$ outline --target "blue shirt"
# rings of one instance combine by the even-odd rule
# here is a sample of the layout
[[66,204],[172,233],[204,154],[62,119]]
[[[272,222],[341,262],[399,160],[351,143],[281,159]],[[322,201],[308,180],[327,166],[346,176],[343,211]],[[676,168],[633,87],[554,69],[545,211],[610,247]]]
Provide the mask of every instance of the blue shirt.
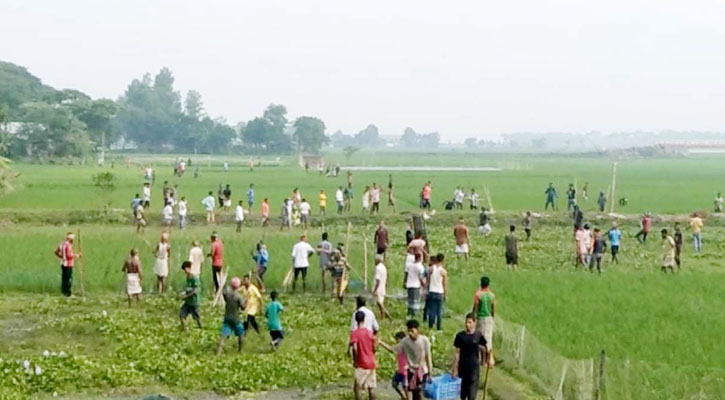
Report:
[[617,228],[618,229],[613,229],[609,230],[608,235],[610,242],[612,246],[619,246],[621,237],[622,237],[622,232]]
[[261,251],[256,252],[253,256],[253,258],[257,264],[258,265],[266,268],[269,260],[269,255],[267,250],[266,249],[262,249]]
[[250,204],[254,203],[254,190],[251,188],[250,188],[247,190],[248,202]]
[[276,300],[271,302],[266,306],[265,315],[267,319],[267,326],[269,331],[281,331],[282,329],[280,318],[279,314],[285,309],[279,301]]
[[141,199],[139,198],[134,198],[131,203],[132,210],[135,211],[136,211],[136,209],[141,202]]

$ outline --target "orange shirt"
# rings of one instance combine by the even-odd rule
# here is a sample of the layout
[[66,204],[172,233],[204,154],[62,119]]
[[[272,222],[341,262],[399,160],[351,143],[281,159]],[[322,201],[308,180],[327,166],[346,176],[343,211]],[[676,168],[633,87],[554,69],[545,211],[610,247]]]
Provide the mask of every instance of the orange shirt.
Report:
[[270,210],[269,208],[269,204],[265,202],[263,202],[261,206],[261,212],[263,217],[268,217],[269,215]]

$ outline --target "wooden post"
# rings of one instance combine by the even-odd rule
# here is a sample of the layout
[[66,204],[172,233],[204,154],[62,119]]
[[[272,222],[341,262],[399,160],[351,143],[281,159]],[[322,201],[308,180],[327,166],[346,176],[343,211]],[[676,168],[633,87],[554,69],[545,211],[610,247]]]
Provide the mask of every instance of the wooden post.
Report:
[[565,360],[557,392],[554,398],[556,400],[563,400],[563,388],[567,373],[569,364],[569,360]]
[[518,365],[520,368],[523,364],[524,359],[525,341],[525,336],[526,330],[525,325],[523,325],[521,330],[521,334],[518,348],[517,357]]
[[598,375],[595,397],[596,400],[603,400],[603,394],[605,390],[605,361],[606,359],[604,350],[602,350],[600,356],[599,368]]
[[615,196],[616,182],[616,172],[617,162],[615,161],[612,166],[612,181],[611,186],[610,207],[610,213],[614,213],[614,207],[616,200]]
[[79,274],[80,292],[82,297],[84,297],[84,291],[83,274],[83,270],[82,247],[81,234],[80,227],[77,231],[78,241],[78,250],[81,255],[82,256],[78,259],[79,267]]
[[364,273],[363,278],[364,288],[367,292],[368,288],[368,242],[366,234],[363,234],[363,242],[364,246],[363,246],[364,268]]

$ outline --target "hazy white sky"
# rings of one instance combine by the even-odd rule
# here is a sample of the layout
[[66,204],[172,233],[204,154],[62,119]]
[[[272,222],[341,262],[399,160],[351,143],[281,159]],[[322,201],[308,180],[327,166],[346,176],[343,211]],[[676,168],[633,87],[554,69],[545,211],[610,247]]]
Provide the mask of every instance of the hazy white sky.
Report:
[[174,72],[178,90],[200,90],[209,115],[226,117],[231,123],[256,117],[270,102],[285,104],[291,116],[312,115],[324,119],[329,131],[357,132],[369,123],[376,123],[383,134],[399,134],[409,125],[419,132],[438,130],[446,141],[521,131],[599,131],[679,129],[718,130],[725,129],[725,0],[508,0],[504,1],[342,0],[176,1],[132,0],[116,1],[0,0],[0,59],[23,65],[50,85],[80,89],[94,97],[118,97],[132,79],[167,66]]

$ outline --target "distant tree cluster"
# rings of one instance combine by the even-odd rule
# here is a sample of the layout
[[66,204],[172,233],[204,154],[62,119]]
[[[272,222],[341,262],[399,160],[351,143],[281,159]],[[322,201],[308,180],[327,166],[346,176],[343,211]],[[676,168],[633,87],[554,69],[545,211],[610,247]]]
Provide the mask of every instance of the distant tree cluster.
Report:
[[402,145],[406,147],[422,147],[426,148],[439,147],[440,137],[439,132],[435,132],[426,134],[419,134],[415,132],[412,128],[408,127],[404,131],[403,135],[402,135],[400,140]]

